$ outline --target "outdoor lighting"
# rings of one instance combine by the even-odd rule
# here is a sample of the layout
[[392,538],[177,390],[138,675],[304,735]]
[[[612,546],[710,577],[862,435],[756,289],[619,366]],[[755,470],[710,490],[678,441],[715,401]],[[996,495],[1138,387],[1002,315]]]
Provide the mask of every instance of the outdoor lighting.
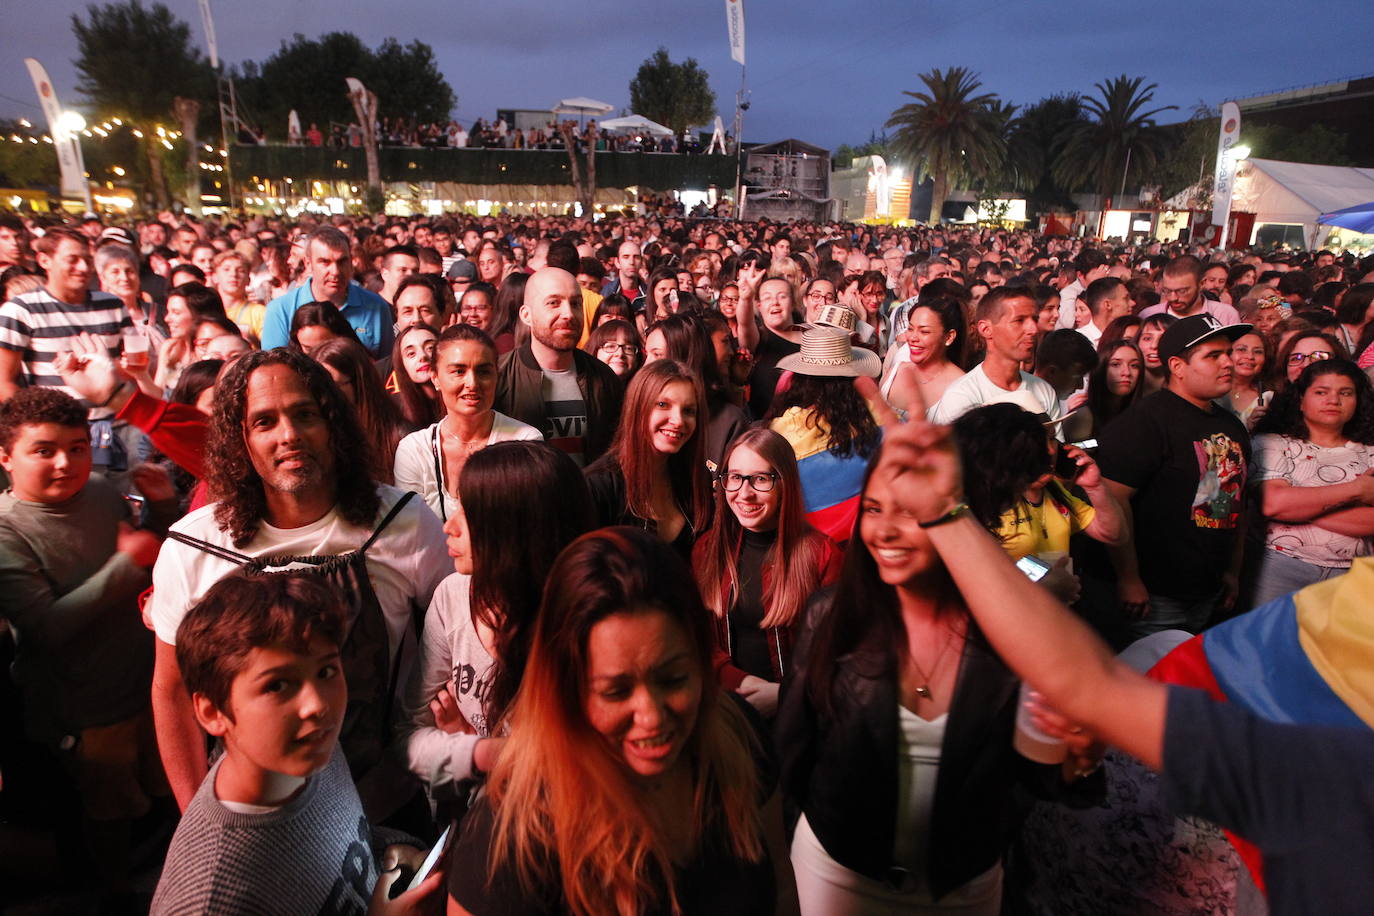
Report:
[[53,141],[51,136],[45,134],[42,138],[43,142],[51,144]]
[[172,144],[168,140],[164,139],[161,142],[167,150],[172,150],[173,148]]
[[1252,151],[1251,147],[1247,145],[1238,145],[1231,148],[1228,155],[1234,160],[1239,161],[1247,159],[1250,155]]
[[83,135],[89,138],[93,138],[93,133],[88,129],[80,131]]
[[32,124],[26,119],[22,118],[19,120],[19,124],[23,127],[27,128],[31,128]]
[[69,134],[82,131],[86,126],[86,121],[79,112],[72,110],[65,110],[60,115],[58,119],[58,127]]
[[121,119],[117,117],[111,119],[112,123],[118,126],[122,126],[123,123]]
[[125,176],[126,172],[125,168],[118,166],[112,168],[113,173],[121,177]]
[[135,137],[141,139],[145,136],[142,131],[135,128],[132,132]]

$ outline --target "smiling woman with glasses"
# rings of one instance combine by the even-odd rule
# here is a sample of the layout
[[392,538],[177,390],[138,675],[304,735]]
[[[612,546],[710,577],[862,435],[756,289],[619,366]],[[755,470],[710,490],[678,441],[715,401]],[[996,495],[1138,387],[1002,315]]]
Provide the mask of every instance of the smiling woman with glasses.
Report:
[[1293,335],[1281,346],[1277,364],[1285,374],[1279,381],[1279,390],[1282,390],[1294,382],[1306,367],[1313,363],[1338,357],[1343,359],[1348,357],[1345,347],[1333,335],[1317,330],[1306,330]]
[[834,542],[807,523],[796,459],[785,438],[766,428],[752,428],[734,439],[726,452],[715,496],[715,522],[693,551],[693,567],[707,607],[712,611],[719,649],[714,667],[721,687],[736,690],[764,715],[771,716],[776,708],[779,685],[788,670],[794,624],[811,593],[837,580],[842,554]]
[[623,319],[615,318],[602,323],[593,329],[584,347],[585,350],[610,367],[623,382],[627,382],[643,363],[643,350],[639,334],[633,323]]

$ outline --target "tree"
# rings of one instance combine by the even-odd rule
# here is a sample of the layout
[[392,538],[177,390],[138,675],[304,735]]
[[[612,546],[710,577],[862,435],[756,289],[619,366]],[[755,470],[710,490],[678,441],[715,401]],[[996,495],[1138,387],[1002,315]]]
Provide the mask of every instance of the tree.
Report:
[[1027,194],[1028,215],[1032,215],[1057,207],[1074,209],[1074,204],[1068,192],[1054,178],[1054,165],[1066,139],[1084,119],[1079,96],[1071,93],[1045,97],[1021,110],[1007,137],[1007,167],[1014,180],[1014,186]]
[[150,127],[154,122],[171,119],[174,97],[205,100],[213,99],[213,71],[191,40],[190,28],[159,2],[145,8],[139,0],[125,0],[103,6],[89,6],[85,22],[78,14],[71,17],[79,54],[74,62],[78,76],[77,90],[90,101],[102,117],[121,117],[145,127],[142,144],[148,167],[148,185],[160,208],[170,201],[163,171],[163,146]]
[[1178,106],[1166,106],[1145,110],[1152,101],[1157,84],[1143,85],[1144,77],[1131,78],[1124,75],[1094,85],[1101,97],[1086,97],[1081,102],[1089,118],[1076,126],[1066,141],[1053,174],[1067,188],[1088,187],[1105,198],[1120,186],[1129,185],[1128,171],[1138,176],[1153,174],[1166,149],[1165,138],[1153,116]]
[[937,69],[920,76],[927,89],[921,92],[905,91],[914,101],[895,110],[885,125],[897,129],[891,142],[894,152],[908,160],[915,169],[919,180],[931,177],[934,184],[929,221],[938,224],[950,188],[955,182],[990,175],[1001,165],[1005,151],[998,97],[993,93],[976,94],[982,85],[976,74],[961,66],[945,71]]
[[314,121],[326,131],[330,122],[347,123],[356,119],[344,80],[354,76],[378,96],[378,114],[385,118],[403,118],[421,121],[447,121],[456,102],[455,93],[435,64],[431,47],[417,40],[405,46],[389,37],[373,52],[352,32],[331,32],[312,40],[299,33],[260,64],[245,62],[235,71],[242,106],[274,137],[285,138],[288,112],[296,110],[305,128]]
[[709,85],[709,76],[692,57],[680,64],[671,62],[666,48],[660,47],[653,55],[642,63],[629,85],[631,106],[634,112],[670,128],[680,138],[689,126],[707,123],[715,116],[716,98]]

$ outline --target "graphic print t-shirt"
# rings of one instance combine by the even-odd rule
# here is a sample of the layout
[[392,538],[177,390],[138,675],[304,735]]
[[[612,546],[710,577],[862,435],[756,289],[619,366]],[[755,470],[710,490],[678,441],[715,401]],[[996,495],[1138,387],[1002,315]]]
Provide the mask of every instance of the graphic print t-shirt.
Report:
[[587,423],[587,412],[575,369],[556,371],[544,369],[543,374],[543,397],[545,409],[544,424],[541,431],[549,444],[569,454],[580,467],[584,464],[584,445]]
[[1204,411],[1166,389],[1149,396],[1117,418],[1103,431],[1097,460],[1105,477],[1136,489],[1132,502],[1135,524],[1135,544],[1141,576],[1150,593],[1183,600],[1211,597],[1221,585],[1221,575],[1230,567],[1232,551],[1242,515],[1250,441],[1243,423],[1216,405]]

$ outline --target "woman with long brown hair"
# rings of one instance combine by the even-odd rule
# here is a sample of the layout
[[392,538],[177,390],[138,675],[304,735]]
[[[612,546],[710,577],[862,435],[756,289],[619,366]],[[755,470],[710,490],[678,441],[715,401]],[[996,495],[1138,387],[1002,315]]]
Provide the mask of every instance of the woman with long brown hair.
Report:
[[439,393],[433,384],[433,362],[438,333],[432,326],[417,322],[397,332],[392,352],[393,375],[395,386],[394,397],[410,431],[422,429],[441,419],[444,409]]
[[756,759],[757,741],[739,704],[709,685],[711,646],[709,622],[686,564],[666,544],[641,530],[614,528],[584,535],[563,551],[549,573],[519,694],[510,714],[511,734],[488,782],[488,792],[468,815],[450,867],[449,914],[568,912],[579,916],[660,912],[690,914],[795,912],[791,876],[782,842],[781,808],[770,780]]
[[689,557],[695,539],[709,524],[711,510],[709,478],[706,463],[704,427],[708,413],[706,394],[699,375],[681,362],[664,359],[647,364],[635,375],[628,388],[615,437],[607,453],[585,470],[598,524],[605,526],[625,524],[649,529],[674,546],[684,558]]
[[753,428],[736,437],[726,450],[717,479],[714,524],[693,549],[693,567],[706,605],[713,615],[717,642],[726,655],[717,659],[718,679],[723,687],[736,690],[766,716],[775,712],[779,685],[789,669],[793,628],[810,594],[836,580],[842,555],[834,541],[807,523],[795,456],[787,440],[767,428]]
[[360,343],[349,339],[337,338],[319,345],[310,356],[322,365],[354,407],[371,450],[373,478],[382,483],[393,483],[393,464],[396,448],[405,432],[404,420],[383,386],[370,356]]

